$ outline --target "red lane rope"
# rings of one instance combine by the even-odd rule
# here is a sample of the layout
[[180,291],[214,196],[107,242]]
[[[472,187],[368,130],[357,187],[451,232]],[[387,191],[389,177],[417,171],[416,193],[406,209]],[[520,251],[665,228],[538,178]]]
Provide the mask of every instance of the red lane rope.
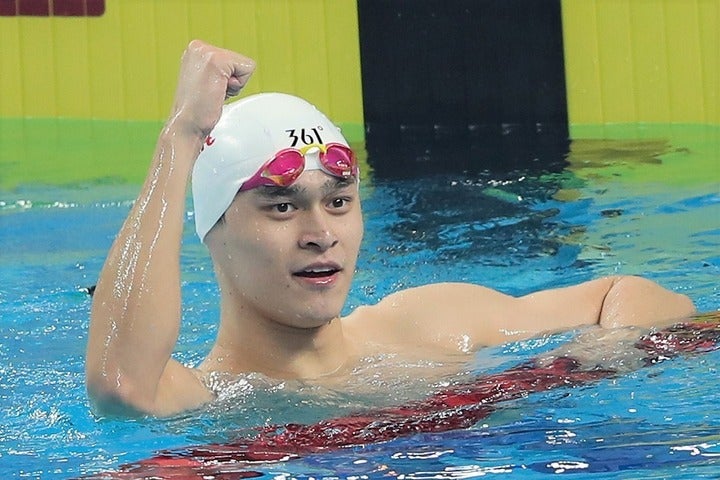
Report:
[[[120,479],[153,478],[193,480],[210,477],[219,480],[226,480],[256,477],[263,474],[248,469],[253,463],[283,461],[313,453],[386,441],[417,433],[441,432],[471,427],[492,412],[494,404],[561,387],[572,387],[614,376],[618,372],[608,369],[582,370],[579,362],[569,357],[559,357],[543,367],[533,360],[500,373],[479,377],[474,382],[448,388],[422,400],[395,407],[378,409],[322,421],[311,425],[295,424],[263,427],[255,437],[222,444],[211,444],[161,452],[155,457],[136,463],[122,466],[117,472],[102,473],[85,479]],[[649,365],[686,353],[691,354],[706,352],[720,348],[720,315],[716,313],[698,316],[695,322],[679,324],[641,337],[634,346],[646,353],[644,364]]]

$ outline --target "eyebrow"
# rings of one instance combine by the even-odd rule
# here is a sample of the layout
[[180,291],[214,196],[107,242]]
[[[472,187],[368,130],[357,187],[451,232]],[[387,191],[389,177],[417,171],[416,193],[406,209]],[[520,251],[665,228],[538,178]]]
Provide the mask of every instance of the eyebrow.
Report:
[[254,191],[258,196],[271,199],[282,197],[297,197],[307,189],[304,187],[300,187],[297,185],[291,185],[286,187],[276,186],[269,186],[266,185],[257,187]]
[[[286,187],[276,186],[261,186],[254,189],[255,193],[259,196],[267,199],[286,198],[297,198],[307,191],[308,187],[294,184]],[[323,196],[326,196],[336,191],[341,190],[356,183],[355,177],[343,178],[332,177],[326,180],[320,187]]]
[[324,196],[325,196],[336,191],[341,190],[350,186],[356,184],[356,178],[353,176],[349,176],[351,177],[345,178],[333,177],[326,180],[321,187]]

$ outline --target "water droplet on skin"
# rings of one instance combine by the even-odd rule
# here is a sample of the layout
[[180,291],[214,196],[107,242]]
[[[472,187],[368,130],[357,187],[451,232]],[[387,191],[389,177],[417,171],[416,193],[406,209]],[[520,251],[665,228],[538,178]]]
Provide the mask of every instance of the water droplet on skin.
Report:
[[[161,172],[167,170],[164,183],[168,183],[174,168],[175,154],[174,149],[171,145],[169,152],[163,148],[159,151],[157,164],[152,171],[148,184],[147,190],[136,202],[136,209],[132,215],[127,221],[128,230],[125,237],[125,241],[120,250],[116,276],[113,283],[113,295],[121,305],[121,319],[129,311],[130,303],[140,303],[144,293],[150,290],[147,284],[147,279],[154,250],[163,227],[168,207],[168,203],[165,197],[165,191],[161,190],[159,202],[160,208],[156,222],[157,228],[147,244],[147,239],[141,238],[141,220],[155,195],[162,178]],[[119,334],[118,330],[124,326],[114,317],[109,320],[109,331],[105,340],[102,370],[103,374],[107,374],[107,354],[111,344]],[[138,276],[137,270],[141,263],[144,254],[145,260]]]

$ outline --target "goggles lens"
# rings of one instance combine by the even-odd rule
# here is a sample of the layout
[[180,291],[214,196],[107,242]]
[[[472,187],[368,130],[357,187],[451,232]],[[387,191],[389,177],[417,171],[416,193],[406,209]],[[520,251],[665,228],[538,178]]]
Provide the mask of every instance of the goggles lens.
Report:
[[310,150],[316,147],[319,151],[319,158],[322,170],[331,175],[342,178],[348,178],[352,176],[357,176],[358,172],[357,160],[352,150],[345,145],[334,143],[325,145],[319,144],[312,144],[305,146],[300,149],[290,148],[282,150],[266,163],[261,168],[256,174],[244,183],[240,190],[247,190],[261,186],[275,186],[286,187],[293,184],[302,173],[305,166],[305,154]]

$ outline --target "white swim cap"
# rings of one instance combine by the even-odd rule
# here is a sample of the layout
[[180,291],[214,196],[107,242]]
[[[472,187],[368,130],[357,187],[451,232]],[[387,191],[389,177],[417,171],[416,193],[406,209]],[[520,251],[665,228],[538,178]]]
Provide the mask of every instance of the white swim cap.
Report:
[[[279,151],[290,147],[299,148],[311,144],[321,144],[338,143],[349,146],[339,129],[313,105],[302,99],[291,95],[279,93],[264,93],[246,97],[223,107],[222,116],[206,140],[205,147],[196,161],[192,175],[192,189],[196,230],[201,241],[229,207],[242,185]],[[307,152],[305,170],[321,169],[319,161],[312,161],[309,157],[317,157],[317,152]]]

